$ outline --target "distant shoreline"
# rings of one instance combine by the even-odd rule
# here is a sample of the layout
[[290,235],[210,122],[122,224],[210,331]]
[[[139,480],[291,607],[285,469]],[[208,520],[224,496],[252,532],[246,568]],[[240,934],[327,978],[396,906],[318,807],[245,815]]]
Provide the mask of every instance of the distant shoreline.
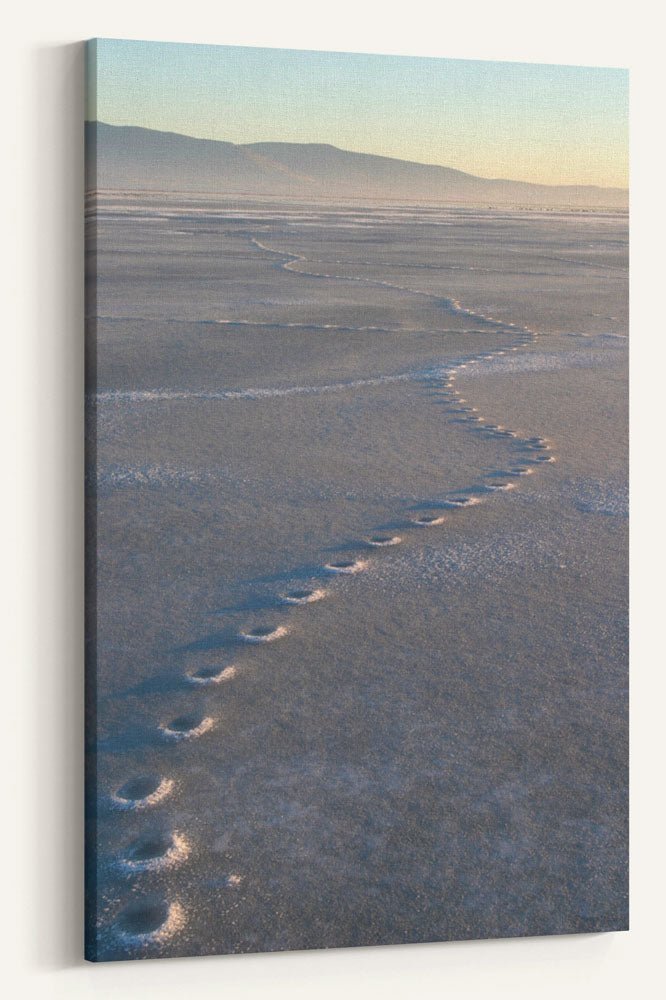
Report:
[[324,204],[328,207],[351,210],[358,208],[379,211],[383,208],[401,208],[428,211],[436,211],[447,208],[492,211],[513,211],[556,214],[592,214],[596,216],[604,214],[629,218],[629,208],[602,205],[590,206],[543,206],[536,204],[527,205],[518,203],[489,204],[483,201],[473,202],[448,200],[424,203],[399,199],[392,200],[388,199],[379,200],[360,196],[353,200],[342,200],[323,196],[309,199],[286,195],[278,195],[244,192],[190,191],[146,189],[93,188],[85,190],[85,200],[93,200],[100,197],[115,198],[161,198],[199,201],[209,199],[221,202],[228,201],[245,201],[275,203],[286,202],[306,208]]

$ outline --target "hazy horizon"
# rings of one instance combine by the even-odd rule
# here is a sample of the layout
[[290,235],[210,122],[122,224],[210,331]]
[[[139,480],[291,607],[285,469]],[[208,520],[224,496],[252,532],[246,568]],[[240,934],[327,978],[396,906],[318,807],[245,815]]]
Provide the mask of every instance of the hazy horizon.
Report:
[[113,125],[129,125],[243,145],[258,142],[318,143],[352,151],[430,165],[447,166],[478,177],[552,185],[587,185],[628,188],[628,70],[617,69],[436,58],[101,39],[88,42],[88,59],[98,64],[94,111],[86,117]]
[[[299,142],[290,142],[273,138],[260,137],[237,143],[225,138],[213,139],[207,139],[185,132],[163,129],[151,129],[146,126],[136,125],[124,125],[116,126],[112,123],[99,119],[91,119],[85,118],[85,124],[110,125],[114,127],[141,128],[150,131],[176,135],[186,138],[197,140],[225,143],[243,147],[276,144],[329,147],[340,151],[367,156],[376,156],[422,166],[436,166],[451,169],[461,170],[453,167],[447,163],[427,164],[423,161],[415,160],[407,160],[397,157],[389,157],[382,154],[374,154],[358,149],[352,149],[316,140],[303,140]],[[577,185],[551,184],[546,186],[590,186],[605,187],[616,190],[628,191],[628,185],[595,185],[586,183]],[[502,180],[513,181],[518,179],[498,176],[488,177],[471,174],[469,175],[484,180]],[[540,184],[546,182],[530,181],[518,181],[522,183],[529,183]],[[469,171],[460,171],[465,173]]]

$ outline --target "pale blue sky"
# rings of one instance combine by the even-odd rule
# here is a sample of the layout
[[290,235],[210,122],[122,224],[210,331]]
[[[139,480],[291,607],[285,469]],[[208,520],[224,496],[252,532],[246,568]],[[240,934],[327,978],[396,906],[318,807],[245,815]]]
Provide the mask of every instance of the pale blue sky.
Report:
[[478,175],[560,184],[574,183],[628,186],[628,71],[615,69],[240,47],[97,39],[97,109],[89,108],[87,115],[112,124],[129,124],[240,143],[258,141],[326,142],[346,149],[450,166]]

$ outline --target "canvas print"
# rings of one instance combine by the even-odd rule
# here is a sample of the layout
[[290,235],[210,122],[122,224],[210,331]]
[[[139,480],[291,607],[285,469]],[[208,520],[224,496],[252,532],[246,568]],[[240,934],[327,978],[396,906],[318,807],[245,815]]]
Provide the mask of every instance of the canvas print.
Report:
[[86,179],[87,447],[87,958],[104,961],[622,930],[627,927],[627,449],[628,253],[627,72],[619,69],[96,39],[87,45]]

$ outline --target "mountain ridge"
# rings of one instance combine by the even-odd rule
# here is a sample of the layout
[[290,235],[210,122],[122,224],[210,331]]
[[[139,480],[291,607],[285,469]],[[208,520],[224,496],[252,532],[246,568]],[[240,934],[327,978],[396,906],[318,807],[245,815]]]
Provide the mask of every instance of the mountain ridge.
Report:
[[237,144],[222,140],[202,139],[175,132],[164,132],[139,126],[117,126],[97,121],[86,122],[86,190],[165,191],[199,194],[273,196],[304,199],[383,201],[428,204],[462,203],[572,208],[614,208],[624,210],[628,207],[628,191],[623,188],[606,188],[595,185],[546,185],[500,178],[484,178],[450,167],[347,150],[325,143],[256,142]]

